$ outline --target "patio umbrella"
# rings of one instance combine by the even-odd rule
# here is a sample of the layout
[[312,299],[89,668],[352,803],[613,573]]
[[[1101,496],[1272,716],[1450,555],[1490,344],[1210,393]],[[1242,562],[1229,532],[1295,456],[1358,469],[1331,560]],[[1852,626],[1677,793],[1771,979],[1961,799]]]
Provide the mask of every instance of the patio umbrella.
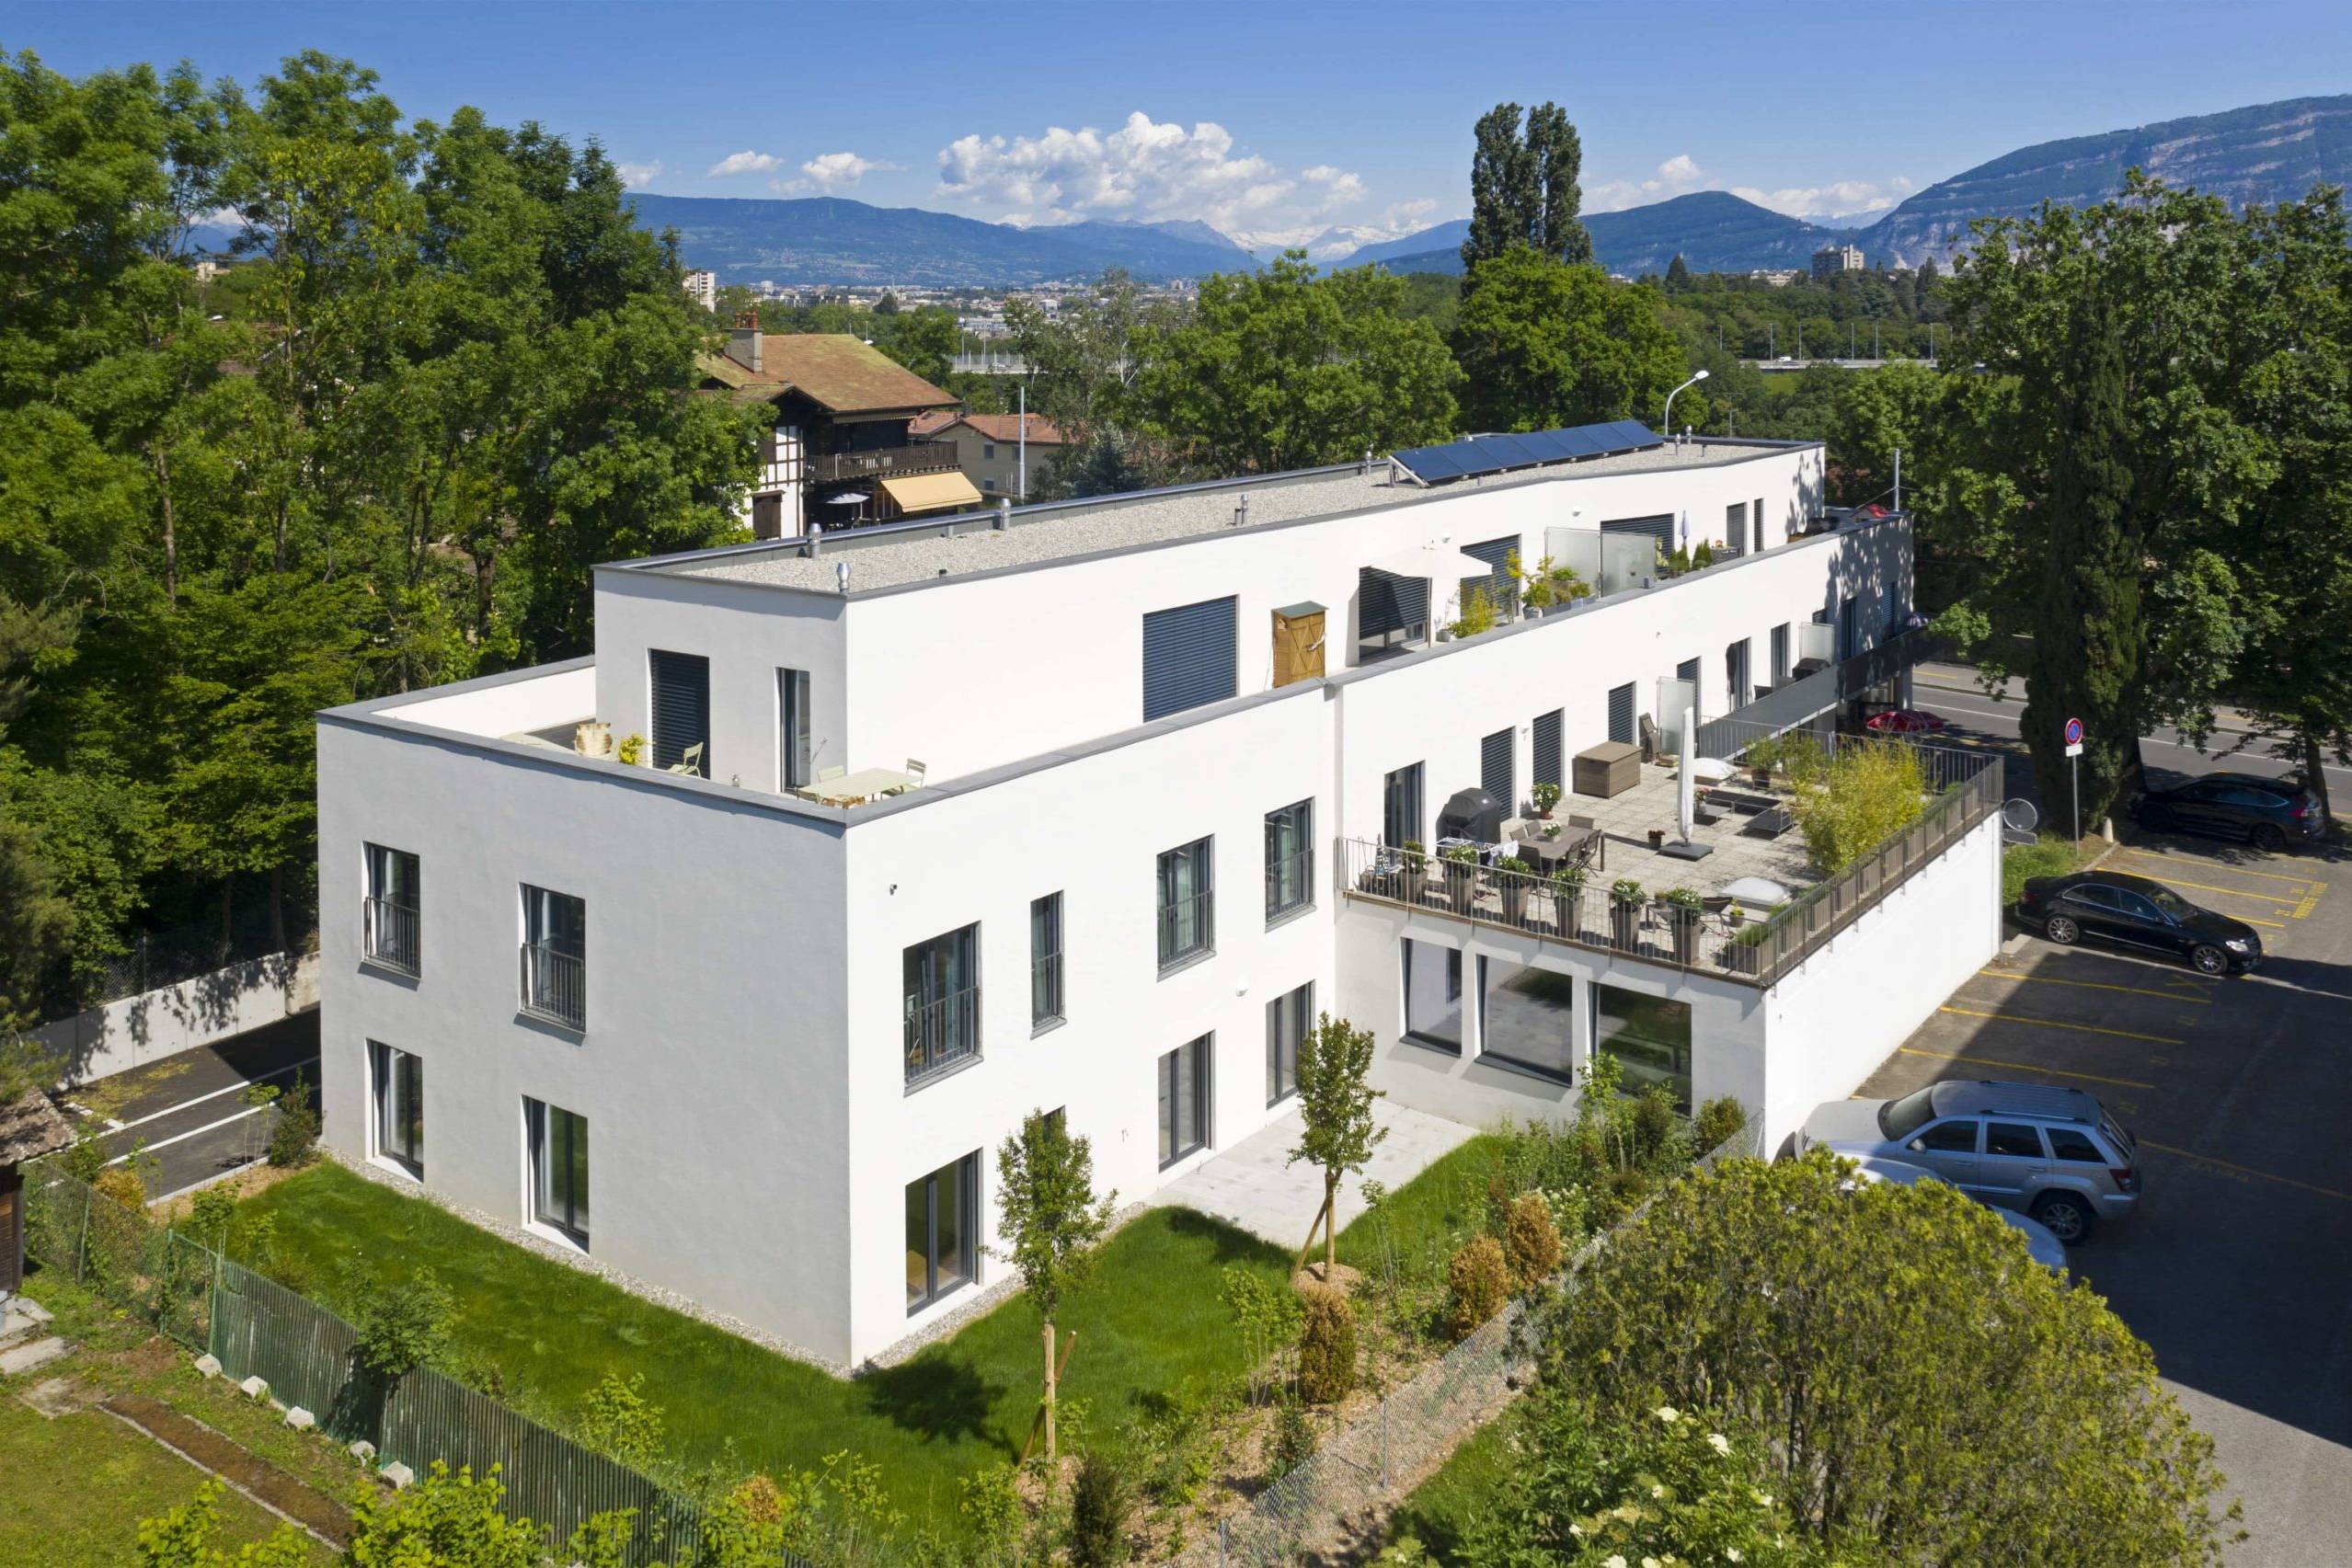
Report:
[[1911,734],[1938,732],[1946,727],[1946,721],[1939,715],[1922,710],[1902,709],[1885,712],[1872,715],[1866,722],[1866,727],[1875,733],[1888,734]]
[[1727,761],[1711,757],[1700,757],[1692,763],[1692,774],[1698,782],[1709,784],[1721,783],[1733,777],[1737,771],[1735,764]]

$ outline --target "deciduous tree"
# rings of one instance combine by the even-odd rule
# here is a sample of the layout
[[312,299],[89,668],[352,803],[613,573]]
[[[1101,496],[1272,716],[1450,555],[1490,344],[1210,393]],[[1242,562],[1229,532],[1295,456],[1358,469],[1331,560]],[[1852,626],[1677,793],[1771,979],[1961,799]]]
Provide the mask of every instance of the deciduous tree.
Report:
[[1373,1106],[1385,1093],[1370,1086],[1369,1074],[1375,1047],[1371,1033],[1325,1013],[1298,1044],[1296,1079],[1302,1124],[1298,1142],[1289,1152],[1287,1163],[1306,1162],[1319,1170],[1324,1179],[1324,1198],[1297,1259],[1302,1267],[1321,1230],[1325,1243],[1325,1279],[1329,1282],[1336,1268],[1336,1205],[1340,1185],[1347,1175],[1360,1173],[1388,1131],[1374,1120]]
[[1070,1136],[1062,1115],[1030,1114],[1017,1134],[1006,1139],[998,1151],[1000,1232],[1006,1239],[1003,1255],[1020,1271],[1025,1296],[1040,1316],[1043,1356],[1043,1393],[1038,1418],[1048,1459],[1056,1457],[1056,1410],[1061,1362],[1057,1360],[1055,1333],[1067,1297],[1086,1283],[1115,1206],[1116,1193],[1095,1197],[1090,1141]]
[[[1452,337],[1453,352],[1464,374],[1465,416],[1474,429],[1521,431],[1628,418],[1652,423],[1662,417],[1665,395],[1687,376],[1683,349],[1659,318],[1653,292],[1612,280],[1594,266],[1567,266],[1522,245],[1480,264],[1475,290],[1466,294]],[[1703,424],[1706,407],[1697,387],[1680,396],[1676,410]]]
[[1480,286],[1472,280],[1480,264],[1523,245],[1548,258],[1575,265],[1591,261],[1590,239],[1580,220],[1580,139],[1563,109],[1549,101],[1526,112],[1523,134],[1520,105],[1500,103],[1477,120],[1471,181],[1473,208],[1470,232],[1461,250],[1467,289]]

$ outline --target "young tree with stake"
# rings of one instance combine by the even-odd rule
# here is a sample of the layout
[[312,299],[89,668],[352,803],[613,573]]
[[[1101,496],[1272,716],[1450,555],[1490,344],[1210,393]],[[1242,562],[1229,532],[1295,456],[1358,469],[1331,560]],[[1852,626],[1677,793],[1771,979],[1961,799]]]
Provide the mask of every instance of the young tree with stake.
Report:
[[1030,1444],[1042,1433],[1048,1461],[1056,1458],[1055,1408],[1061,1372],[1067,1362],[1067,1348],[1057,1362],[1056,1330],[1064,1299],[1086,1281],[1114,1208],[1116,1192],[1095,1198],[1090,1142],[1069,1135],[1063,1116],[1038,1112],[1027,1117],[1018,1134],[1004,1140],[998,1152],[1001,1230],[1006,1244],[992,1253],[1015,1264],[1021,1271],[1025,1294],[1042,1318],[1043,1393]]
[[1372,1104],[1383,1093],[1368,1086],[1368,1075],[1374,1047],[1373,1035],[1325,1013],[1299,1045],[1296,1076],[1302,1124],[1299,1143],[1289,1153],[1289,1163],[1306,1162],[1323,1171],[1325,1190],[1322,1206],[1299,1255],[1298,1265],[1303,1268],[1320,1229],[1325,1252],[1325,1281],[1332,1279],[1336,1269],[1336,1198],[1341,1182],[1349,1173],[1360,1173],[1387,1131],[1373,1122]]

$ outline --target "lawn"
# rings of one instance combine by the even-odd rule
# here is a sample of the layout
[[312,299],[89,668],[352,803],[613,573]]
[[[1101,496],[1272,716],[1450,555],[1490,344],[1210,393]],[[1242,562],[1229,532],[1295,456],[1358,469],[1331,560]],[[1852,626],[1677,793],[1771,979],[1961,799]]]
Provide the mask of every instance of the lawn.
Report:
[[[837,1379],[494,1237],[435,1207],[326,1164],[247,1199],[244,1213],[275,1215],[279,1256],[296,1259],[305,1290],[332,1306],[348,1306],[353,1276],[396,1281],[429,1264],[456,1297],[453,1362],[476,1382],[494,1368],[510,1402],[562,1426],[604,1372],[645,1374],[645,1394],[664,1410],[672,1455],[691,1465],[723,1459],[756,1470],[815,1469],[825,1455],[846,1449],[880,1465],[899,1505],[917,1523],[947,1524],[956,1516],[957,1478],[1016,1455],[1036,1409],[1039,1334],[1035,1312],[1016,1299],[901,1366],[852,1380]],[[1227,1378],[1241,1370],[1241,1353],[1219,1290],[1221,1269],[1235,1262],[1279,1281],[1288,1267],[1282,1251],[1186,1209],[1156,1209],[1132,1220],[1107,1244],[1099,1282],[1065,1314],[1078,1340],[1063,1386],[1064,1399],[1086,1402],[1093,1431],[1112,1435],[1176,1389]]]
[[[1443,1246],[1451,1237],[1483,1230],[1488,1182],[1507,1143],[1498,1135],[1484,1134],[1471,1139],[1433,1163],[1412,1181],[1391,1194],[1385,1204],[1390,1232],[1401,1253],[1407,1255],[1428,1246]],[[1365,1268],[1374,1260],[1379,1232],[1372,1216],[1361,1216],[1341,1230],[1337,1247],[1339,1261],[1350,1266]]]
[[1440,1469],[1413,1490],[1393,1513],[1385,1539],[1392,1541],[1408,1538],[1417,1540],[1438,1562],[1455,1559],[1469,1522],[1488,1511],[1508,1473],[1509,1432],[1513,1424],[1508,1414],[1485,1425],[1457,1448]]
[[[204,1472],[111,1416],[92,1409],[48,1420],[12,1397],[0,1399],[0,1562],[62,1568],[113,1568],[137,1561],[139,1522],[189,1501],[205,1479]],[[218,1504],[216,1544],[233,1546],[270,1535],[280,1521],[243,1497],[229,1492]],[[314,1561],[325,1565],[333,1556],[313,1542]]]

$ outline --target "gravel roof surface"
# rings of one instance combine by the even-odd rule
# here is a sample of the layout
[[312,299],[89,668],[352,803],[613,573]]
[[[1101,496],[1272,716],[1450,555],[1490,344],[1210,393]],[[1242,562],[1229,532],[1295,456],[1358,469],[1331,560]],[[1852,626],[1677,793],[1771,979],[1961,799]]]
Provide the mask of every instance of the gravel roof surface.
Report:
[[[1151,494],[1015,517],[1010,530],[980,529],[949,536],[929,532],[877,537],[873,542],[829,541],[814,560],[801,555],[797,544],[673,562],[650,569],[831,593],[837,591],[836,564],[849,562],[853,593],[1228,532],[1239,498],[1248,496],[1250,528],[1448,497],[1467,488],[1459,483],[1429,488],[1389,480],[1384,465],[1368,475],[1354,473],[1298,478],[1269,477],[1262,483],[1187,492]],[[1784,446],[1712,443],[1680,450],[1668,446],[1489,478],[1485,486],[1565,481],[1646,471],[1717,466],[1784,450]]]

